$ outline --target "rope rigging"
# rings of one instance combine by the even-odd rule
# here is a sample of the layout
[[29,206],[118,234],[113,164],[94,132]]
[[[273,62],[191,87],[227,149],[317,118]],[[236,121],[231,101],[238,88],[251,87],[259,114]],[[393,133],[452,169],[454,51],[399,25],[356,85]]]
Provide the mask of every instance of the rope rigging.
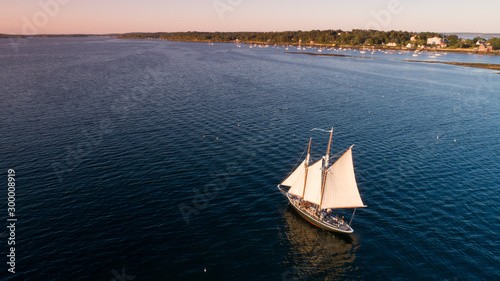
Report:
[[293,172],[296,168],[300,162],[300,161],[302,158],[305,152],[307,151],[308,147],[306,146],[300,157],[299,157],[297,161],[294,165],[292,169],[290,170],[285,179],[289,177]]

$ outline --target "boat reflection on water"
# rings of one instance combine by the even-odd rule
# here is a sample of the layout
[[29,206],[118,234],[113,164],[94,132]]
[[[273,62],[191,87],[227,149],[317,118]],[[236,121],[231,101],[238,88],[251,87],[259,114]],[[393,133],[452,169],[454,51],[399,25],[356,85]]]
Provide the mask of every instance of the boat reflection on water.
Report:
[[335,280],[356,277],[355,268],[353,264],[356,252],[359,247],[359,236],[352,234],[345,234],[328,232],[323,230],[319,230],[304,220],[288,205],[287,209],[284,213],[284,228],[280,233],[282,240],[290,243],[290,250],[283,263],[286,270],[282,276],[282,280],[302,280],[309,279]]

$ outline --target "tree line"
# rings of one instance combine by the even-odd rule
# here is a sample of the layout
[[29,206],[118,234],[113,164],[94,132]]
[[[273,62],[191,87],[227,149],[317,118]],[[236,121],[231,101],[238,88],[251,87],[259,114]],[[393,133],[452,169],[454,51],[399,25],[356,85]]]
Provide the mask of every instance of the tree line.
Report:
[[500,49],[499,38],[493,38],[488,40],[478,37],[471,39],[466,39],[460,38],[456,35],[447,35],[431,32],[386,31],[353,29],[352,31],[344,31],[338,30],[285,31],[281,32],[197,32],[193,31],[187,32],[177,32],[137,33],[129,33],[118,35],[118,38],[139,39],[161,39],[175,41],[223,42],[237,42],[237,41],[274,44],[298,44],[299,40],[304,44],[308,44],[312,42],[316,44],[363,46],[382,45],[390,43],[394,43],[398,46],[406,46],[409,42],[418,45],[426,45],[428,38],[439,37],[448,39],[449,45],[455,48],[465,48],[474,47],[477,41],[482,40],[492,45],[494,49]]

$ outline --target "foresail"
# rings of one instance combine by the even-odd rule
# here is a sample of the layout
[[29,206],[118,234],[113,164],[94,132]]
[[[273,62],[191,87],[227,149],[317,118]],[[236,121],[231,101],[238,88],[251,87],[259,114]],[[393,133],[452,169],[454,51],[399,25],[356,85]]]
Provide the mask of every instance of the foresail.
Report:
[[305,175],[305,164],[307,159],[306,158],[290,175],[280,184],[284,186],[289,186],[291,187],[289,191],[289,193],[302,197],[304,187]]
[[360,196],[355,177],[353,164],[351,147],[331,166],[327,173],[322,203],[322,208],[344,208],[365,207]]
[[319,205],[321,198],[321,194],[322,172],[322,166],[323,164],[321,159],[308,168],[307,182],[306,185],[304,197],[304,200],[314,203]]

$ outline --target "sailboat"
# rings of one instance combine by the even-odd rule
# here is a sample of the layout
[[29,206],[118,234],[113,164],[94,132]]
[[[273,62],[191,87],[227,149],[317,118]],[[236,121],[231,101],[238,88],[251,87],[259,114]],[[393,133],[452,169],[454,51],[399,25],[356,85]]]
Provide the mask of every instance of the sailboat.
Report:
[[[326,154],[319,160],[315,162],[311,162],[311,153],[310,155],[312,137],[309,141],[308,149],[306,157],[290,174],[285,180],[278,185],[278,188],[288,200],[290,204],[297,213],[310,223],[318,227],[328,231],[344,233],[351,233],[354,231],[350,225],[355,214],[356,208],[362,207],[366,207],[361,199],[355,177],[352,156],[352,149],[353,145],[345,150],[341,156],[330,166],[330,149],[333,131],[333,127],[330,132],[330,137]],[[348,224],[344,218],[339,216],[332,211],[335,209],[345,209],[348,208],[354,208],[351,220]]]

